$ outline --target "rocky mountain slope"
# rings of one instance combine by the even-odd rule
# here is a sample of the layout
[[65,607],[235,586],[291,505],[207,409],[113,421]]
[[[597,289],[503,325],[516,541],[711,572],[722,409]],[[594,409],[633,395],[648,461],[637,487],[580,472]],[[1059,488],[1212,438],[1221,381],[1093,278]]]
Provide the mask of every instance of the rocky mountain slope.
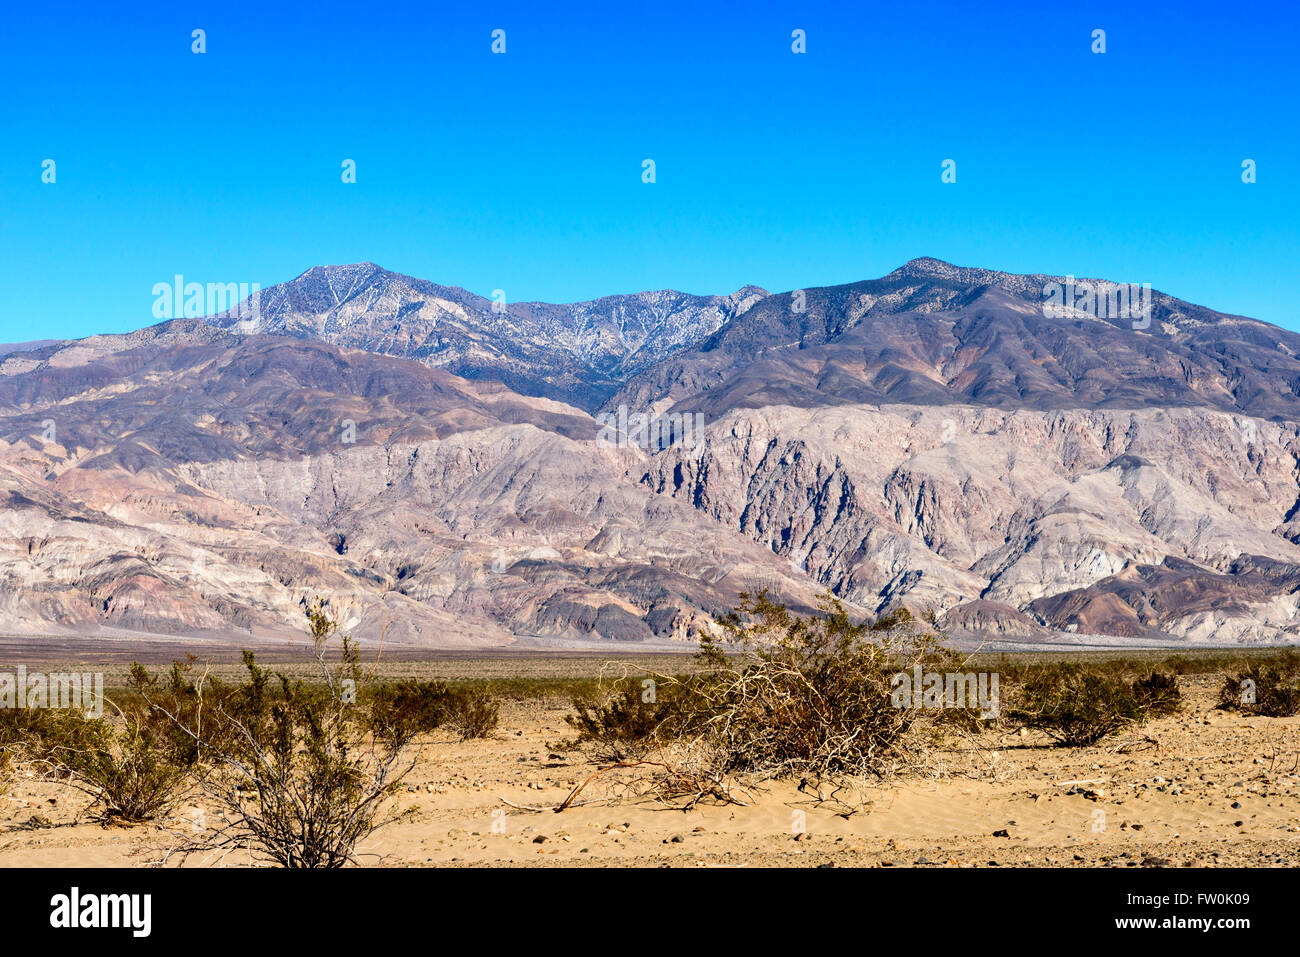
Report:
[[136,333],[48,346],[0,366],[0,525],[0,609],[11,632],[123,635],[150,633],[270,638],[298,633],[305,601],[321,593],[359,637],[451,647],[509,643],[518,635],[537,639],[647,641],[689,638],[758,579],[781,581],[783,591],[805,606],[815,600],[816,585],[766,548],[627,478],[643,452],[597,447],[597,424],[581,410],[390,357],[279,337],[228,334],[197,320],[179,320]]
[[1006,640],[1040,640],[1057,631],[1145,641],[1269,641],[1300,637],[1300,526],[1297,502],[1300,427],[1193,409],[1014,411],[965,406],[841,405],[813,410],[785,407],[734,410],[713,424],[701,449],[663,451],[644,480],[659,493],[688,503],[794,561],[838,594],[877,612],[901,601],[915,608],[933,608],[957,633]]
[[[1300,335],[1254,320],[1216,313],[1153,290],[1149,314],[1116,316],[1105,305],[1054,316],[1042,290],[1067,283],[1067,277],[1013,275],[918,259],[878,280],[769,296],[695,346],[637,375],[605,405],[670,406],[716,415],[730,408],[787,405],[810,407],[840,403],[970,404],[1010,409],[1060,409],[1200,407],[1266,418],[1300,419]],[[1078,286],[1101,292],[1114,285],[1101,280],[1074,280]]]
[[711,334],[768,293],[748,286],[729,296],[695,296],[668,290],[616,296],[566,305],[509,301],[504,290],[492,299],[387,271],[369,262],[346,266],[314,267],[293,280],[259,292],[255,319],[247,305],[212,318],[214,325],[241,331],[319,339],[337,345],[412,359],[473,379],[493,379],[525,394],[547,396],[593,410],[627,379]]
[[[751,286],[728,298],[650,292],[571,305],[506,304],[365,265],[317,268],[262,293],[255,323],[234,314],[0,353],[0,609],[13,632],[281,637],[297,632],[304,602],[324,593],[360,637],[435,646],[599,642],[627,647],[692,639],[743,590],[766,588],[802,608],[828,588],[863,615],[899,605],[934,610],[961,640],[1007,644],[1273,643],[1300,640],[1300,335],[1148,291],[1141,316],[1106,311],[1109,284],[1078,279],[1101,294],[1080,308],[1054,309],[1044,292],[1067,277],[1013,275],[918,259],[878,280],[770,295]],[[663,446],[607,428],[612,414],[690,416],[703,431]]]

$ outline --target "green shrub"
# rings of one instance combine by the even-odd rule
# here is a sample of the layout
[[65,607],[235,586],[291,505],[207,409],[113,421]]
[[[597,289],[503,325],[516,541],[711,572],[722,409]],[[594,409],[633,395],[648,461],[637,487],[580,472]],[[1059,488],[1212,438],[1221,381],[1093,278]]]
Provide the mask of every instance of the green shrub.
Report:
[[499,720],[499,701],[485,689],[472,688],[459,690],[452,694],[449,705],[449,722],[459,733],[462,741],[472,739],[490,737],[498,726]]
[[447,727],[457,732],[462,740],[489,737],[499,725],[499,701],[489,690],[479,687],[455,688],[442,681],[424,681],[408,679],[375,687],[369,697],[366,710],[374,732],[391,738],[395,735],[409,740],[415,735]]
[[390,684],[377,685],[366,698],[364,713],[367,717],[372,733],[389,740],[409,740],[418,734],[431,732],[448,723],[455,713],[455,694],[445,682],[409,679]]
[[114,713],[92,719],[79,710],[23,709],[5,715],[7,751],[21,753],[44,777],[63,782],[91,796],[91,819],[131,825],[161,817],[181,799],[192,763],[193,750],[179,746],[169,722],[146,704],[137,701],[114,707]]
[[4,709],[0,717],[0,745],[9,754],[20,754],[46,777],[64,782],[92,796],[89,812],[93,819],[129,824],[158,819],[177,804],[183,795],[187,777],[197,761],[197,748],[190,738],[180,733],[166,715],[138,693],[144,686],[158,692],[157,697],[176,712],[184,705],[174,697],[174,682],[156,683],[137,662],[131,669],[130,688],[120,704],[109,701],[107,714],[93,718],[76,709]]
[[[319,600],[307,610],[314,652],[323,681],[317,685],[269,673],[245,650],[246,679],[231,687],[181,669],[178,673],[179,697],[193,707],[164,710],[180,736],[196,743],[198,760],[211,767],[201,782],[202,799],[224,813],[212,825],[198,824],[174,851],[177,855],[245,848],[266,860],[291,868],[333,868],[357,861],[357,844],[395,818],[388,805],[414,762],[405,754],[416,733],[442,720],[443,689],[412,683],[379,695],[365,692],[356,646],[344,636],[340,665],[326,665],[326,647],[338,628]],[[151,697],[154,682],[142,680],[142,694],[156,706]]]
[[637,679],[624,677],[601,692],[573,695],[574,714],[566,716],[565,722],[577,732],[573,737],[551,745],[557,750],[582,750],[601,763],[639,760],[691,727],[693,711],[699,709],[700,701],[688,684],[674,680]]
[[1045,667],[1030,674],[1016,691],[1014,707],[1010,711],[1010,718],[1024,726],[1043,731],[1066,746],[1087,746],[1142,720],[1145,715],[1143,704],[1133,686],[1121,678],[1088,670],[1077,664],[1064,663]]
[[53,713],[45,727],[42,751],[71,776],[70,783],[93,796],[92,815],[102,820],[132,824],[157,819],[173,808],[182,794],[190,766],[183,752],[178,752],[169,731],[155,716],[133,708],[117,718],[89,719],[76,712]]

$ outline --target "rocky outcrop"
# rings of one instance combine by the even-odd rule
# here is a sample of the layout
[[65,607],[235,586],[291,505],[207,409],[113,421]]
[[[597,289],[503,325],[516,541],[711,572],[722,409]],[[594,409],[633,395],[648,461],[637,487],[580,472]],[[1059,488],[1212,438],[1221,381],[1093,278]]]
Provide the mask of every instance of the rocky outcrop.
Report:
[[[1300,638],[1300,620],[1294,614],[1300,546],[1293,543],[1300,428],[1199,410],[1009,412],[960,406],[839,406],[812,410],[788,407],[735,410],[708,428],[701,449],[663,452],[643,479],[653,490],[686,502],[790,559],[846,598],[881,611],[900,603],[945,614],[967,631],[978,631],[979,600],[1018,611],[1039,627],[1123,636],[1160,634],[1184,640],[1280,641]],[[1141,618],[1142,598],[1123,598],[1129,612],[1114,606],[1122,573],[1171,561],[1205,586],[1223,579],[1245,583],[1230,603],[1221,600],[1212,626],[1203,602],[1181,601],[1161,583],[1164,611],[1140,629],[1123,622],[1130,613]],[[1062,597],[1091,589],[1085,598],[1110,603],[1085,615]],[[1267,556],[1277,567],[1266,575],[1242,556]],[[990,628],[1006,630],[1006,615],[991,613]]]

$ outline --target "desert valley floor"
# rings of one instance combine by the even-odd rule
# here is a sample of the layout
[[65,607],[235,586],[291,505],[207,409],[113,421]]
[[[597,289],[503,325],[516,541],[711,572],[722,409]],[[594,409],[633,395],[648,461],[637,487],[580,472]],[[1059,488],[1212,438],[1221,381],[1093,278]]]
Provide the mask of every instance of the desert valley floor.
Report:
[[[1214,709],[1221,674],[1180,675],[1185,710],[1095,746],[1068,750],[1034,734],[984,734],[980,749],[953,752],[946,777],[902,779],[872,791],[870,807],[844,818],[791,785],[770,785],[746,792],[746,806],[702,806],[686,812],[651,802],[577,805],[559,813],[552,811],[594,768],[577,753],[559,754],[550,746],[565,735],[569,702],[559,695],[505,697],[495,737],[463,742],[437,731],[427,742],[397,801],[410,815],[379,832],[366,846],[367,862],[384,866],[828,866],[1049,867],[1294,866],[1300,862],[1300,718],[1245,717]],[[183,803],[164,826],[112,827],[78,820],[87,800],[77,792],[21,774],[0,800],[0,866],[145,866],[173,841],[168,829],[186,828],[195,806]],[[522,669],[518,659],[465,658],[409,666],[411,674],[548,678],[573,669],[573,659],[540,659]],[[248,859],[232,854],[207,866],[248,866]],[[603,665],[592,658],[578,667],[588,671]],[[651,669],[664,663],[645,660],[639,666]]]

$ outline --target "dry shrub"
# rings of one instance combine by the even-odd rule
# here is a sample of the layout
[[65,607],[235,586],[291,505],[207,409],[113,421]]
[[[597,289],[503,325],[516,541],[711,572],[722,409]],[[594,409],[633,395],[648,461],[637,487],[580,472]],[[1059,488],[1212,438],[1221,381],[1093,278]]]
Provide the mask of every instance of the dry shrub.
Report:
[[22,708],[0,708],[0,756],[3,756],[4,767],[12,774],[18,763],[31,760],[38,752],[41,739],[41,731],[48,721],[48,714],[42,710]]
[[1172,675],[1157,673],[1130,682],[1117,675],[1098,671],[1073,663],[1061,663],[1035,669],[1013,693],[1015,704],[1008,710],[1011,720],[1025,727],[1043,731],[1065,746],[1088,746],[1132,726],[1138,725],[1155,716],[1174,713],[1181,708],[1181,697],[1176,680]]
[[702,656],[709,666],[709,679],[698,686],[707,714],[701,729],[719,755],[724,772],[743,772],[757,779],[797,776],[816,782],[856,778],[883,779],[901,770],[918,770],[927,766],[939,731],[940,710],[897,707],[892,676],[919,667],[928,673],[960,667],[931,626],[902,608],[873,622],[854,623],[836,598],[824,596],[821,615],[798,616],[761,594],[742,597],[742,606],[719,621],[729,636],[726,648],[712,639],[702,643]]
[[451,726],[457,730],[462,741],[490,737],[499,724],[499,701],[486,690],[474,688],[455,691],[451,696],[449,704],[449,718]]
[[1253,662],[1244,669],[1227,676],[1220,690],[1220,708],[1244,713],[1272,717],[1287,717],[1300,713],[1300,654],[1288,650],[1271,661]]
[[40,713],[29,709],[0,708],[0,798],[7,794],[21,770],[31,769],[31,761]]
[[1133,690],[1146,717],[1162,717],[1182,712],[1183,702],[1176,675],[1154,671],[1136,680],[1132,686]]
[[580,751],[600,767],[576,786],[556,811],[574,805],[579,795],[587,795],[583,803],[649,799],[688,808],[702,801],[744,804],[724,778],[716,754],[698,734],[703,716],[696,680],[670,677],[638,678],[625,675],[611,682],[600,682],[595,691],[576,694],[571,700],[575,711],[564,719],[576,733],[570,738],[550,745],[558,751]]
[[[651,800],[682,810],[687,810],[702,802],[745,805],[747,796],[743,790],[718,770],[712,756],[701,752],[696,741],[679,740],[665,743],[651,756],[601,764],[586,778],[577,784],[555,811],[561,811],[581,803],[618,803],[624,801]],[[586,799],[577,801],[584,794]]]
[[[635,680],[622,679],[600,694],[576,698],[569,724],[579,733],[558,747],[581,750],[602,766],[591,776],[617,782],[617,795],[666,799],[739,801],[738,789],[776,778],[793,778],[820,798],[861,792],[864,785],[903,770],[934,769],[935,746],[950,732],[944,710],[899,707],[895,701],[893,675],[920,666],[927,672],[960,666],[929,624],[901,610],[871,623],[854,623],[837,599],[825,595],[820,614],[801,616],[761,594],[741,596],[742,605],[719,621],[725,640],[705,639],[700,648],[702,671],[685,678],[658,675],[650,697]],[[593,780],[588,778],[561,807],[568,806]]]
[[[204,853],[216,856],[243,848],[253,858],[292,868],[333,868],[358,861],[358,844],[397,816],[389,810],[391,799],[414,762],[407,750],[418,733],[442,722],[446,689],[409,682],[389,695],[358,695],[363,680],[356,646],[344,636],[340,665],[327,665],[325,647],[338,628],[318,600],[308,611],[315,658],[321,670],[322,686],[272,675],[258,666],[251,651],[243,653],[248,678],[233,687],[187,672],[171,702],[152,702],[194,747],[207,769],[199,789],[208,807],[189,833],[163,857]],[[216,821],[207,819],[206,810],[221,812]]]

